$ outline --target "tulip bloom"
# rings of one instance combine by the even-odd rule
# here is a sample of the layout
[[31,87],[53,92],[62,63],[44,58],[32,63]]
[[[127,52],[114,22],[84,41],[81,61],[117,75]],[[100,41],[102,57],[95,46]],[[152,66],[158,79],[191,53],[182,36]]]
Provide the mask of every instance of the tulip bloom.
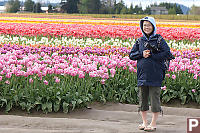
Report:
[[176,75],[173,74],[172,77],[172,79],[176,79]]
[[166,86],[164,86],[160,88],[163,90],[166,90]]
[[43,81],[45,85],[48,85],[48,82],[49,81],[45,80]]
[[33,83],[33,79],[31,77],[29,80],[29,83]]

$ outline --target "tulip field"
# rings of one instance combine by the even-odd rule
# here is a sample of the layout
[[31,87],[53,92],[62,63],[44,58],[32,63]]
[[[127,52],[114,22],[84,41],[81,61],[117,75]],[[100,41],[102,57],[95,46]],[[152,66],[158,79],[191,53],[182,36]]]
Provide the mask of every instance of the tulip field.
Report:
[[[128,55],[137,38],[142,36],[139,26],[139,20],[95,19],[68,18],[56,17],[49,17],[51,16],[42,17],[35,15],[31,17],[17,17],[14,15],[7,17],[0,17],[0,107],[7,112],[15,108],[19,108],[28,112],[32,110],[40,110],[46,113],[53,112],[62,111],[66,113],[77,108],[85,107],[88,103],[97,102],[116,102],[132,104],[138,104],[137,94],[138,90],[136,72],[137,74],[137,62],[129,59]],[[157,21],[157,34],[161,34],[170,47],[173,54],[176,58],[170,62],[170,67],[166,74],[165,79],[161,88],[161,102],[167,103],[175,99],[180,101],[182,105],[191,102],[200,103],[200,23],[192,21],[181,22]]]

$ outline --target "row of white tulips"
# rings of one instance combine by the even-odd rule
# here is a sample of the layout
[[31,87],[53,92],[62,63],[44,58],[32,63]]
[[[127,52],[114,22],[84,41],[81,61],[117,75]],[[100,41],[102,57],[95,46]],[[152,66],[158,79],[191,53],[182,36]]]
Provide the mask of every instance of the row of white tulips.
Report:
[[[134,44],[136,40],[137,39],[132,39],[126,40],[110,38],[111,39],[101,39],[93,38],[95,39],[89,38],[80,38],[70,37],[72,38],[65,37],[57,38],[39,37],[28,37],[16,36],[4,35],[0,35],[0,43],[3,44],[13,44],[32,45],[39,44],[43,45],[48,44],[54,46],[68,46],[70,45],[82,47],[90,47],[95,45],[96,46],[104,47],[110,45],[108,46],[115,47],[132,47]],[[169,40],[171,41],[167,41],[168,45],[172,48],[179,49],[193,49],[200,48],[200,43],[199,41],[195,42],[188,42],[182,41],[176,42],[178,41]]]

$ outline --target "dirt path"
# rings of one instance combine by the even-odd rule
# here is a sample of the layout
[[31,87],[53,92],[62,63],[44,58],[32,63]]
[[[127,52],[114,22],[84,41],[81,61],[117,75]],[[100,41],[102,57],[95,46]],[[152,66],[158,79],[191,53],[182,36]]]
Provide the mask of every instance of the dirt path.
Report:
[[[60,113],[52,113],[46,114],[35,112],[31,113],[31,115],[23,112],[12,112],[7,115],[1,112],[0,115],[0,133],[61,133],[137,133],[144,132],[137,129],[138,124],[141,123],[140,115],[138,114],[136,105],[117,104],[113,104],[109,104],[103,105],[95,104],[97,105],[91,105],[92,109],[83,109],[77,110],[68,114]],[[159,116],[158,122],[157,133],[186,133],[186,126],[187,118],[192,117],[200,117],[200,109],[182,108],[163,107],[164,112],[164,116]],[[150,121],[150,114],[147,119]]]

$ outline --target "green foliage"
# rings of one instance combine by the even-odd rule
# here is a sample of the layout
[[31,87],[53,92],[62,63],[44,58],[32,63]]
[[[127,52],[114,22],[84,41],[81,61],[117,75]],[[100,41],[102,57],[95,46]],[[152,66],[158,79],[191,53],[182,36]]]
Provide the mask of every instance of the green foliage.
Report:
[[71,13],[78,13],[78,6],[79,0],[67,0],[67,2],[62,5],[61,8],[62,12]]
[[41,6],[42,5],[38,2],[39,3],[34,4],[33,11],[35,13],[42,13]]
[[48,7],[48,13],[52,13],[53,12],[53,8],[51,4],[49,4]]
[[79,12],[82,13],[86,14],[87,13],[94,14],[98,14],[100,12],[101,4],[100,0],[80,0],[80,3],[78,7],[79,7]]
[[6,5],[6,11],[10,13],[15,13],[20,10],[20,1],[18,0],[9,0]]
[[182,10],[179,4],[177,7],[176,5],[176,14],[183,14]]
[[175,8],[170,8],[168,12],[168,14],[176,14],[176,12]]
[[136,5],[134,11],[135,9],[135,13],[138,14],[143,14],[143,11],[141,6]]
[[[41,110],[46,113],[51,112],[56,112],[61,110],[66,113],[77,108],[85,107],[89,103],[94,101],[106,103],[107,102],[119,102],[123,103],[136,104],[138,103],[138,99],[137,95],[138,91],[137,84],[137,78],[136,73],[130,72],[129,73],[128,69],[124,70],[123,68],[117,68],[115,76],[107,79],[103,85],[100,78],[91,78],[87,73],[85,78],[81,79],[77,76],[61,75],[49,75],[44,78],[48,81],[48,86],[43,83],[44,79],[42,80],[38,77],[34,75],[27,77],[19,77],[13,76],[9,79],[4,78],[0,83],[1,90],[0,91],[0,107],[5,109],[6,113],[16,107],[26,111],[30,113],[32,109]],[[200,104],[200,84],[199,79],[193,79],[193,75],[186,72],[181,72],[176,75],[176,79],[166,77],[165,81],[163,82],[163,86],[166,85],[167,86],[166,90],[161,90],[161,99],[163,103],[167,103],[174,99],[179,99],[181,102],[181,104],[185,104],[191,101]],[[54,77],[56,76],[60,79],[60,83],[56,83]],[[29,78],[32,78],[34,82],[29,84]],[[5,83],[6,79],[10,81],[10,85]],[[175,74],[171,72],[170,74]]]
[[33,8],[35,3],[33,2],[35,1],[30,0],[26,0],[24,3],[25,11],[33,12]]
[[145,10],[144,9],[144,14],[146,14],[150,15],[151,14],[151,10],[150,6],[147,6]]
[[78,4],[79,13],[86,14],[88,13],[88,0],[80,0],[80,4]]
[[[167,89],[162,91],[161,99],[162,97],[162,102],[167,103],[171,100],[176,99],[180,100],[181,102],[181,104],[185,104],[191,102],[189,101],[195,102],[199,104],[200,104],[200,98],[199,100],[200,90],[200,82],[199,78],[197,79],[195,79],[193,78],[194,74],[191,74],[185,71],[186,72],[182,72],[176,73],[176,76],[177,76],[176,79],[174,79],[166,77],[165,81],[163,85],[163,86],[166,85]],[[171,75],[175,73],[171,72],[170,73]]]
[[[115,12],[116,14],[120,14],[121,13],[121,14],[125,14],[123,12],[126,12],[127,11],[123,11],[121,10],[124,8],[124,10],[127,10],[125,8],[125,4],[124,4],[123,0],[120,1],[120,2],[115,5]],[[122,13],[120,12],[122,11],[122,12]]]
[[120,13],[121,14],[127,14],[128,12],[127,8],[125,7],[123,7]]
[[191,7],[190,14],[195,15],[200,15],[200,7],[198,7],[194,5]]
[[[178,6],[176,3],[170,3],[162,2],[164,3],[160,3],[159,6],[162,6],[167,8],[169,10],[167,11],[171,13],[168,14],[183,14],[182,10],[179,4]],[[174,10],[175,10],[175,11],[174,12]]]
[[134,12],[133,4],[131,3],[129,10],[128,14],[129,12],[129,14],[133,14]]
[[[136,75],[132,73],[128,75],[128,70],[124,70],[119,68],[115,77],[106,80],[105,84],[101,84],[101,78],[92,78],[88,75],[83,79],[78,78],[78,76],[72,77],[73,76],[53,75],[49,75],[44,78],[48,81],[48,85],[45,85],[41,79],[37,76],[21,77],[12,76],[10,80],[5,78],[0,82],[1,91],[0,89],[0,107],[5,109],[6,112],[10,111],[13,107],[18,107],[30,113],[32,109],[41,110],[46,113],[51,112],[56,112],[60,110],[66,113],[76,108],[85,107],[89,102],[96,101],[102,102],[113,101],[127,103],[132,103],[137,104],[136,81]],[[60,78],[60,82],[58,83],[55,82],[54,76],[58,76]],[[29,84],[29,78],[32,78],[34,82]],[[10,85],[5,83],[6,79],[10,81]]]

